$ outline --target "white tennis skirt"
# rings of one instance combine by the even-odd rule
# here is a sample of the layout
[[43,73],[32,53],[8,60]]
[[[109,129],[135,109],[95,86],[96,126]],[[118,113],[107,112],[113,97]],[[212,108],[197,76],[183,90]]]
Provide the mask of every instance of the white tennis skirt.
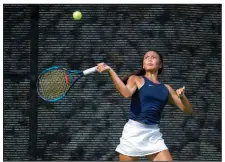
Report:
[[120,144],[117,146],[116,151],[124,155],[131,156],[144,156],[149,155],[168,149],[163,140],[162,135],[160,132],[160,129],[158,125],[148,125],[129,119],[129,120],[125,125],[123,131],[122,136],[120,139]]

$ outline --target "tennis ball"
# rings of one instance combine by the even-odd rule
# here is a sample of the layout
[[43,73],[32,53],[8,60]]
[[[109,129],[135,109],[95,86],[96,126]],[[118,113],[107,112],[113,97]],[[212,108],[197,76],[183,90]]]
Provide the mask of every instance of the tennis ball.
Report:
[[75,11],[74,13],[73,11],[73,16],[74,20],[80,20],[82,17],[82,13],[79,11]]

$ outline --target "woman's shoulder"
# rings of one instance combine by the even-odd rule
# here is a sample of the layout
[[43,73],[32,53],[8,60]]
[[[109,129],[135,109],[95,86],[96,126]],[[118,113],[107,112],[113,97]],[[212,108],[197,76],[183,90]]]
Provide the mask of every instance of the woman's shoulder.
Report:
[[142,76],[132,75],[128,78],[134,80],[139,80],[143,78]]
[[175,89],[171,88],[173,87],[168,84],[164,84],[164,85],[169,91],[173,91]]
[[166,83],[164,83],[164,86],[168,87],[166,88],[170,87],[170,85]]

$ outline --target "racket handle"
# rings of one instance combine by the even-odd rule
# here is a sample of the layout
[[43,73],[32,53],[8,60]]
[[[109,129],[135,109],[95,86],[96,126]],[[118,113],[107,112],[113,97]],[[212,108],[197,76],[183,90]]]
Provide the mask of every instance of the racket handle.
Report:
[[83,71],[83,74],[86,75],[93,73],[97,71],[97,66],[90,68]]

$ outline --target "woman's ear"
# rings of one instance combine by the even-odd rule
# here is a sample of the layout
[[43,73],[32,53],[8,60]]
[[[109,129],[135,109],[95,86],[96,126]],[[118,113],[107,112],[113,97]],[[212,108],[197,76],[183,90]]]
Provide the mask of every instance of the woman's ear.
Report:
[[163,66],[162,62],[161,64],[160,62],[160,68],[164,67]]

